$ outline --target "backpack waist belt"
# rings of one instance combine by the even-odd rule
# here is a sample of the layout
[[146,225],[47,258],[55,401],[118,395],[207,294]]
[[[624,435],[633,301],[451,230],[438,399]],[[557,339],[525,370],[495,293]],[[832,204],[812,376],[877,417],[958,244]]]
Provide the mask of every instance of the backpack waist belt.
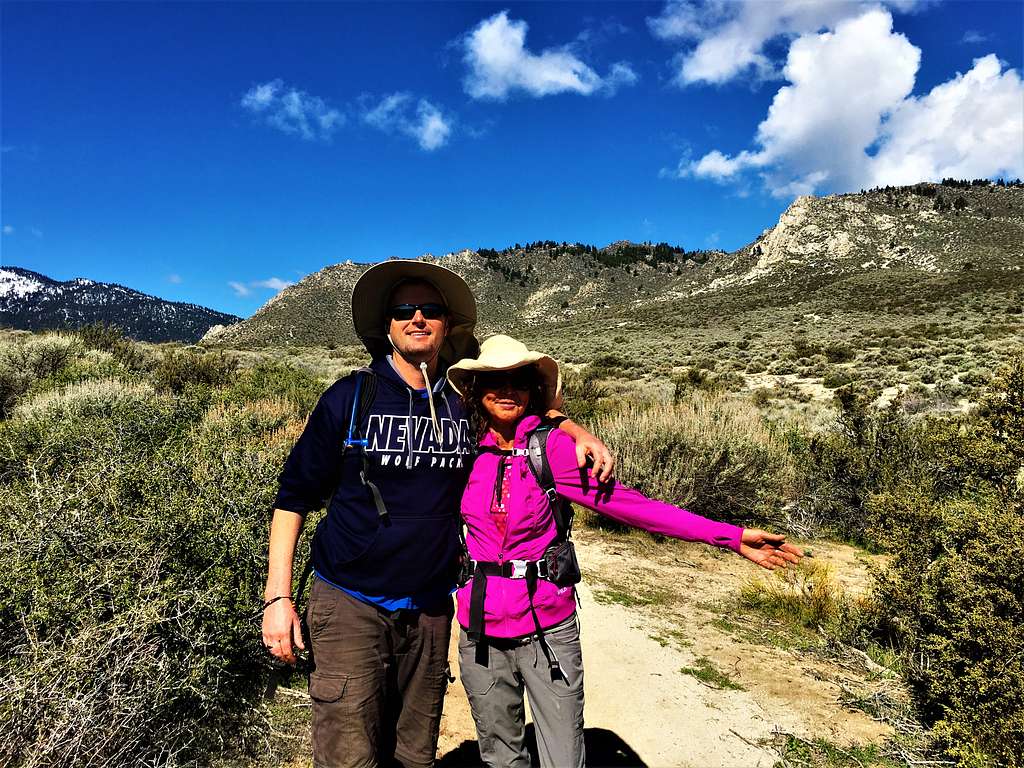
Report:
[[509,560],[501,562],[488,562],[470,561],[468,572],[470,579],[474,578],[477,572],[481,572],[486,576],[497,576],[512,579],[527,579],[527,568],[532,565],[536,566],[538,578],[548,579],[548,569],[547,562],[544,558],[537,560]]
[[497,576],[505,578],[526,579],[530,608],[540,646],[549,664],[549,670],[553,681],[565,678],[557,658],[544,639],[544,633],[535,609],[533,599],[538,578],[547,578],[547,562],[542,559],[537,561],[529,560],[513,560],[500,562],[489,562],[471,561],[470,570],[472,583],[468,635],[481,648],[485,642],[484,631],[484,609],[488,576]]

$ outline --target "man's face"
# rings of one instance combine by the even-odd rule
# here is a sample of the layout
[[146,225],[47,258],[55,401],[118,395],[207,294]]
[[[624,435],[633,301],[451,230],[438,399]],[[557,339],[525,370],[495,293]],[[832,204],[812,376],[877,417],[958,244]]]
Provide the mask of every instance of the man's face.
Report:
[[421,305],[432,304],[444,306],[444,301],[441,295],[430,285],[412,283],[400,286],[392,295],[389,304],[389,331],[392,343],[404,359],[414,363],[428,362],[435,357],[444,341],[448,325],[447,315],[434,319],[425,318],[422,310],[416,310],[411,319],[405,320],[396,319],[390,315],[390,309],[399,305]]

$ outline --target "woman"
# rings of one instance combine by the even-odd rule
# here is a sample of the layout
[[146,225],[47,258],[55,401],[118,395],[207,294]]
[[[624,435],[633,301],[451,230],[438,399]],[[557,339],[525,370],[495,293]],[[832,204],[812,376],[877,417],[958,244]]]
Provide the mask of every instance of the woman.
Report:
[[[488,766],[530,766],[524,742],[524,690],[530,696],[541,766],[583,766],[583,673],[579,634],[572,577],[549,580],[552,544],[565,556],[564,533],[556,523],[557,501],[545,494],[527,461],[528,436],[541,425],[540,415],[560,396],[561,380],[557,363],[549,356],[528,350],[522,343],[501,334],[484,341],[477,359],[464,359],[449,369],[449,381],[466,399],[478,422],[479,451],[461,502],[472,577],[459,591],[457,617],[462,628],[459,645],[461,678],[476,722],[481,758]],[[712,521],[671,505],[650,499],[618,483],[600,487],[577,466],[573,442],[554,429],[547,433],[545,449],[556,495],[623,522],[659,534],[729,548],[766,569],[798,562],[803,553],[781,536]],[[571,568],[572,556],[558,561]]]

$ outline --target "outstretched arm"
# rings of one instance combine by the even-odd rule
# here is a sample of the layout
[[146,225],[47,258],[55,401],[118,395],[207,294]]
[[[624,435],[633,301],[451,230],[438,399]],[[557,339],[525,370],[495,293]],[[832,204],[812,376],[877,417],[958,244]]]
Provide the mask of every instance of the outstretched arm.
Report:
[[558,493],[566,498],[619,521],[654,533],[731,549],[760,566],[771,569],[797,563],[804,555],[799,548],[785,542],[785,537],[757,529],[748,529],[712,520],[664,502],[648,498],[638,491],[618,483],[600,486],[574,465],[572,453],[566,438],[553,434],[548,443],[548,454]]

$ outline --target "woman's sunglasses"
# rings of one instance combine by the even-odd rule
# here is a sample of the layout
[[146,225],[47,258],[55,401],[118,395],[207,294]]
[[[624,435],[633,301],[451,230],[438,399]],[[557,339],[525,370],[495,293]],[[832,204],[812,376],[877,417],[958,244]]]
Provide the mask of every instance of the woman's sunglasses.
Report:
[[528,391],[534,386],[534,377],[531,371],[522,369],[516,369],[509,371],[482,372],[476,375],[476,384],[479,389],[500,390],[506,387],[520,391]]
[[436,303],[426,303],[424,304],[403,304],[395,305],[389,308],[389,314],[391,318],[400,321],[407,321],[413,319],[417,311],[420,311],[425,319],[430,320],[442,319],[447,314],[447,310],[444,305]]

